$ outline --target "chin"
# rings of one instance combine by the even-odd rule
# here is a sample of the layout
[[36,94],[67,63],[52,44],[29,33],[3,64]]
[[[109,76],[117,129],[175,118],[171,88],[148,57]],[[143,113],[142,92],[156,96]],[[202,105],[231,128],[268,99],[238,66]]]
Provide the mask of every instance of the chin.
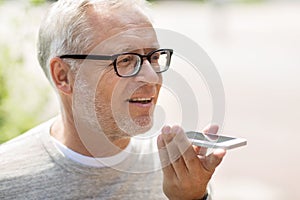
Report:
[[138,116],[140,117],[136,117],[133,119],[127,119],[123,118],[122,120],[118,120],[118,128],[123,132],[127,134],[127,136],[134,136],[145,133],[146,132],[151,129],[153,124],[153,120],[151,116]]
[[135,124],[135,127],[136,125],[139,132],[138,134],[141,134],[146,132],[151,129],[153,124],[153,120],[152,117],[148,116],[144,116],[136,118],[133,120]]

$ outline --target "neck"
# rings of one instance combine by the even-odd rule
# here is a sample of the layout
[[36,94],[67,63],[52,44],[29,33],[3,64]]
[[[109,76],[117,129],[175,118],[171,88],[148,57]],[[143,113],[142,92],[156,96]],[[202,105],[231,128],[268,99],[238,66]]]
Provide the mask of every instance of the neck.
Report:
[[[73,118],[69,116],[62,116],[57,119],[51,128],[50,134],[63,144],[74,151],[83,155],[93,157],[107,157],[112,156],[120,152],[126,148],[130,141],[130,138],[126,138],[116,139],[112,141],[104,142],[107,141],[102,139],[96,140],[91,135],[90,140],[83,139],[86,141],[84,143],[82,138],[80,137],[75,127]],[[104,133],[97,133],[96,136],[105,135]],[[89,135],[89,133],[84,133],[85,135]]]

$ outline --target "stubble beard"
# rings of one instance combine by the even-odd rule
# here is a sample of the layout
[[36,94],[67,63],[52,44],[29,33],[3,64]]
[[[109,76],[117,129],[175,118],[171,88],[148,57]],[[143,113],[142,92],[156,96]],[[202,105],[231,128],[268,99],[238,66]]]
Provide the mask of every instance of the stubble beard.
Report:
[[111,108],[111,105],[106,104],[100,101],[98,103],[96,100],[96,105],[95,109],[97,118],[101,129],[111,142],[118,140],[127,139],[137,135],[142,134],[148,131],[152,127],[153,123],[153,108],[150,109],[148,115],[138,116],[133,119],[130,117],[129,110],[127,112],[117,109],[113,111]]

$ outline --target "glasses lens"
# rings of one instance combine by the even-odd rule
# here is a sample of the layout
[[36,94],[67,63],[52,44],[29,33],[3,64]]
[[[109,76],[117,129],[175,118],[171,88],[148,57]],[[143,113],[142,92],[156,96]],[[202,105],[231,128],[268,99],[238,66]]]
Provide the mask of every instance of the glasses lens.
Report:
[[140,57],[136,55],[132,54],[124,54],[118,56],[116,62],[117,72],[118,70],[119,75],[124,76],[129,76],[136,73],[138,71],[141,61]]
[[165,71],[169,68],[170,60],[170,52],[166,50],[159,50],[161,51],[154,52],[151,56],[151,64],[156,72],[161,72]]

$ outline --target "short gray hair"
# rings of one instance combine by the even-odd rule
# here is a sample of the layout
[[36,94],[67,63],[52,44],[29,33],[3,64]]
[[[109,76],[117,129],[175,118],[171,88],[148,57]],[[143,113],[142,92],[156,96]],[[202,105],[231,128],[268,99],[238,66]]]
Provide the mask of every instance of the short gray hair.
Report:
[[38,59],[41,66],[48,79],[52,83],[49,63],[52,58],[64,54],[70,54],[74,53],[79,54],[86,54],[88,50],[92,47],[95,40],[95,31],[93,31],[93,27],[89,21],[87,15],[87,11],[89,7],[97,5],[97,11],[102,9],[108,11],[109,9],[128,6],[135,7],[144,12],[147,8],[147,4],[145,0],[60,0],[53,4],[41,24],[38,39]]

